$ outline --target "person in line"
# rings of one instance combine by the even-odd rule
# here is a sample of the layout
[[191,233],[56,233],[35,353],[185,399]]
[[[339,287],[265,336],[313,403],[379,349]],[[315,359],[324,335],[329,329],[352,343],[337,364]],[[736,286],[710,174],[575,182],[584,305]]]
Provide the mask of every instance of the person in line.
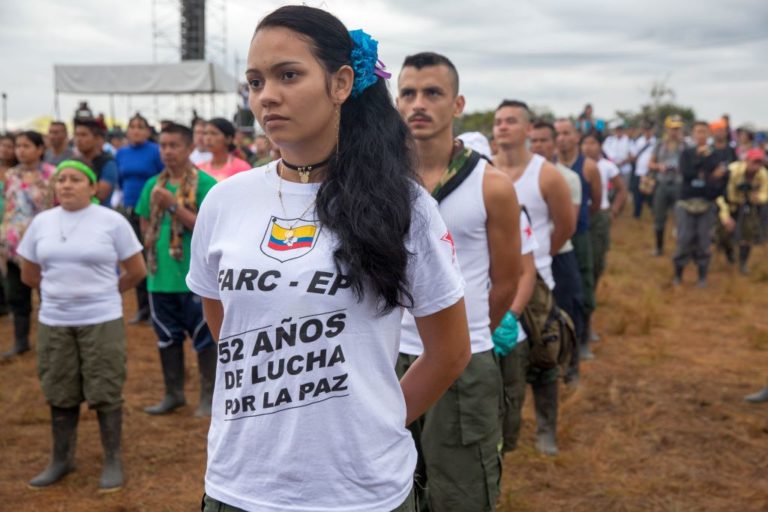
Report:
[[720,157],[709,143],[710,132],[709,125],[703,121],[696,121],[693,126],[693,136],[694,146],[684,150],[680,159],[680,169],[682,180],[680,198],[675,207],[675,214],[677,233],[677,249],[673,259],[674,267],[674,282],[677,286],[682,283],[684,268],[692,258],[698,267],[698,286],[704,288],[706,284],[711,254],[710,249],[715,218],[715,201],[724,191],[723,180],[726,176],[727,170]]
[[[104,458],[99,487],[100,492],[112,492],[121,488],[124,481],[121,456],[122,390],[126,375],[126,355],[121,293],[128,290],[141,280],[146,273],[140,245],[128,222],[119,214],[96,203],[97,178],[95,172],[81,160],[66,160],[59,164],[54,179],[56,197],[60,205],[41,213],[32,220],[18,248],[22,261],[21,278],[28,287],[41,289],[37,343],[38,373],[45,398],[50,407],[53,444],[51,461],[45,470],[28,482],[31,488],[47,487],[74,470],[75,448],[80,405],[84,401],[97,412]],[[115,268],[119,261],[126,271],[118,277]]]
[[95,173],[98,178],[96,196],[102,206],[110,207],[112,195],[118,186],[119,174],[116,161],[112,155],[103,151],[104,141],[104,131],[95,120],[76,120],[75,125],[74,140],[77,151]]
[[[531,130],[531,113],[526,103],[518,100],[503,100],[495,112],[493,133],[498,149],[493,164],[512,179],[520,203],[529,215],[533,233],[540,247],[533,252],[537,271],[551,291],[555,286],[552,270],[552,258],[572,236],[576,223],[570,201],[570,193],[565,180],[555,167],[541,156],[531,153],[526,144]],[[559,402],[558,393],[559,368],[544,371],[531,367],[523,378],[531,384],[537,416],[537,447],[542,453],[553,455],[557,454],[556,431]],[[512,440],[508,438],[508,444],[512,444]]]
[[[283,159],[221,181],[210,191],[198,214],[192,241],[192,258],[186,284],[203,299],[205,315],[218,347],[218,364],[209,437],[203,508],[205,512],[228,509],[331,512],[340,510],[409,512],[414,510],[413,477],[418,454],[407,426],[422,415],[465,369],[471,355],[462,283],[451,238],[432,198],[417,184],[408,129],[392,103],[378,58],[377,43],[361,30],[349,32],[336,17],[318,8],[284,5],[261,20],[249,45],[246,76],[250,89],[249,104],[259,124],[280,151]],[[411,309],[426,350],[399,382],[395,371],[403,307]],[[269,461],[270,471],[253,461]]]
[[667,116],[664,123],[665,133],[662,140],[657,142],[652,153],[648,168],[655,183],[652,206],[654,221],[655,243],[654,256],[663,256],[665,231],[669,212],[674,209],[676,203],[679,198],[682,180],[679,164],[681,155],[685,147],[683,136],[683,122],[679,115]]
[[200,379],[200,402],[195,414],[199,417],[210,415],[216,365],[216,347],[203,315],[201,298],[190,292],[185,280],[189,269],[191,240],[199,208],[209,191],[217,183],[214,178],[195,168],[190,159],[194,148],[192,131],[182,125],[168,124],[159,137],[161,155],[165,168],[159,175],[149,179],[145,185],[135,211],[140,217],[149,270],[147,284],[152,321],[156,335],[166,393],[160,403],[143,409],[151,415],[167,414],[186,404],[184,389],[185,372],[183,342],[188,335],[197,354]]
[[195,117],[192,122],[192,128],[193,132],[195,149],[190,157],[191,162],[196,166],[211,160],[212,154],[209,152],[205,143],[205,129],[208,122],[204,119],[199,117]]
[[[516,327],[517,333],[515,342],[511,347],[499,346],[496,342],[500,334],[500,329],[494,330],[494,351],[499,357],[499,363],[503,384],[502,435],[502,455],[516,449],[522,424],[522,413],[527,385],[527,379],[530,369],[528,336],[519,320],[523,312],[530,301],[536,284],[537,274],[534,258],[534,252],[538,247],[527,213],[521,209],[520,220],[521,252],[521,273],[514,299],[509,309],[509,313],[515,321],[510,329],[512,335]],[[537,440],[538,447],[542,452],[545,447]],[[555,437],[556,424],[554,430],[546,434]],[[506,322],[502,322],[502,328],[509,328]],[[539,400],[539,416],[543,412]]]
[[762,221],[765,217],[768,207],[768,171],[765,166],[765,152],[757,147],[749,150],[745,156],[745,160],[732,163],[729,167],[729,176],[725,195],[717,199],[720,221],[738,249],[738,257],[739,271],[744,275],[749,274],[748,263],[749,257],[753,246],[764,241],[766,237],[765,227]]
[[[0,134],[0,226],[5,212],[5,189],[6,175],[8,171],[18,165],[18,161],[15,156],[14,137],[9,134]],[[6,316],[9,312],[9,308],[6,293],[6,280],[4,272],[0,272],[0,316]]]
[[[595,133],[583,135],[581,142],[581,151],[586,157],[596,161],[601,178],[602,189],[600,211],[590,217],[589,233],[592,247],[595,289],[597,286],[600,278],[605,270],[607,253],[610,248],[610,233],[612,220],[618,217],[626,201],[628,194],[623,175],[615,163],[602,156],[600,136]],[[613,202],[609,202],[609,186],[614,192]]]
[[[123,194],[123,209],[139,240],[143,241],[140,225],[140,218],[135,209],[141,193],[146,182],[152,177],[161,172],[164,166],[161,159],[158,145],[150,139],[151,131],[148,121],[138,113],[133,116],[129,122],[127,137],[129,144],[119,149],[115,157],[120,174],[120,184]],[[134,318],[128,322],[131,324],[145,323],[150,320],[150,310],[145,279],[136,286],[137,306],[137,312]]]
[[[572,242],[568,239],[557,254],[553,255],[551,267],[555,285],[552,291],[557,306],[568,314],[574,323],[575,332],[580,337],[584,329],[584,298],[579,267]],[[573,209],[573,222],[572,233],[576,227],[576,223],[582,203],[582,187],[581,180],[578,174],[561,163],[556,161],[556,150],[555,146],[556,132],[554,125],[550,123],[540,121],[534,123],[530,138],[530,151],[541,156],[554,165],[564,178],[570,192],[570,198]],[[577,386],[579,382],[579,367],[578,350],[572,355],[571,364],[564,377],[565,382],[572,386]]]
[[217,181],[221,181],[238,173],[252,169],[251,165],[246,161],[231,154],[236,148],[234,141],[236,130],[233,124],[224,118],[215,118],[208,121],[205,127],[204,136],[205,146],[211,154],[211,160],[199,164],[199,169],[214,177]]
[[582,200],[575,231],[571,239],[573,244],[582,280],[582,289],[584,298],[583,319],[583,330],[579,339],[579,362],[589,360],[594,357],[588,345],[596,337],[591,328],[591,317],[596,307],[594,271],[594,258],[589,231],[590,219],[601,210],[603,187],[596,161],[583,155],[580,149],[578,132],[571,119],[561,118],[554,123],[556,133],[557,161],[579,174],[582,184]]
[[21,261],[17,251],[18,246],[31,221],[36,215],[52,206],[53,202],[53,194],[49,182],[56,168],[42,161],[45,148],[43,136],[36,131],[24,131],[15,136],[14,143],[18,165],[7,171],[5,179],[5,211],[0,229],[0,256],[4,265],[6,295],[13,318],[14,344],[10,350],[2,354],[3,359],[9,359],[28,351],[30,347],[29,340],[32,306],[32,289],[21,280]]
[[624,121],[620,119],[611,123],[613,126],[611,135],[605,138],[602,145],[602,150],[607,158],[615,164],[620,170],[621,176],[624,181],[625,189],[629,187],[631,176],[632,167],[631,163],[632,159],[631,154],[631,150],[633,142],[627,132]]
[[[459,90],[459,74],[450,59],[434,52],[423,52],[405,57],[399,77],[396,104],[414,139],[418,164],[417,173],[427,191],[439,202],[439,210],[455,245],[456,257],[465,282],[465,302],[469,327],[472,357],[465,370],[438,402],[419,420],[412,430],[423,459],[424,474],[417,474],[421,484],[426,487],[425,498],[432,510],[493,510],[500,489],[496,486],[489,487],[488,482],[499,482],[501,475],[497,445],[501,434],[498,414],[503,398],[492,334],[512,304],[520,274],[519,208],[513,184],[507,176],[490,166],[486,160],[453,136],[453,120],[462,113],[465,101]],[[407,312],[404,316],[397,370],[402,377],[424,352],[414,317]]]
[[249,162],[255,167],[260,167],[272,161],[270,147],[271,149],[271,144],[268,138],[264,134],[259,134],[255,136],[253,144],[253,151],[252,160]]
[[650,159],[657,142],[654,132],[654,127],[652,122],[648,121],[644,121],[641,125],[642,129],[641,135],[634,140],[630,151],[632,168],[632,178],[630,182],[630,190],[632,194],[633,206],[633,217],[640,220],[644,203],[650,208],[652,208],[653,190],[648,190],[642,184],[644,180],[648,180]]
[[747,127],[742,127],[736,130],[737,136],[738,144],[735,150],[740,160],[746,161],[748,152],[755,147],[755,135],[754,131]]
[[62,161],[74,157],[74,152],[70,143],[67,127],[63,121],[53,121],[49,126],[47,137],[47,143],[48,147],[45,152],[43,159],[45,163],[55,166]]

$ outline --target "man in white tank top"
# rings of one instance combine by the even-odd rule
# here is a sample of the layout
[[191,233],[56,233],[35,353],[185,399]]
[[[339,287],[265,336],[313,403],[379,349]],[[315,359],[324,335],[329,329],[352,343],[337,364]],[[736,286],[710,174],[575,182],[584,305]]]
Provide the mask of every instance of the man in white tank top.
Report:
[[[455,244],[455,251],[465,282],[465,300],[470,330],[472,357],[464,373],[412,429],[422,459],[424,472],[417,467],[417,484],[428,483],[426,499],[433,511],[460,511],[494,510],[499,490],[495,484],[501,478],[497,444],[501,437],[499,412],[502,398],[502,384],[491,335],[512,303],[521,271],[519,207],[513,185],[507,177],[480,159],[460,185],[441,200],[439,208],[452,237],[446,241]],[[458,74],[449,59],[435,53],[421,53],[406,58],[398,82],[397,107],[410,129],[416,142],[419,175],[425,188],[440,199],[442,190],[451,188],[452,181],[463,174],[460,163],[466,161],[471,152],[453,140],[453,119],[463,111],[464,99],[458,92]],[[418,365],[422,349],[420,337],[412,317],[405,312],[397,370],[401,376],[412,364]]]
[[[499,149],[493,164],[513,180],[520,204],[525,207],[530,217],[534,235],[540,247],[534,251],[536,269],[552,290],[555,285],[551,268],[552,258],[573,234],[576,221],[568,187],[565,180],[556,168],[542,157],[531,153],[525,145],[531,131],[531,113],[524,101],[504,100],[497,109],[494,118],[494,139]],[[537,446],[544,454],[557,454],[556,431],[558,400],[558,369],[543,371],[537,368],[529,367],[526,378],[532,384],[537,420]]]

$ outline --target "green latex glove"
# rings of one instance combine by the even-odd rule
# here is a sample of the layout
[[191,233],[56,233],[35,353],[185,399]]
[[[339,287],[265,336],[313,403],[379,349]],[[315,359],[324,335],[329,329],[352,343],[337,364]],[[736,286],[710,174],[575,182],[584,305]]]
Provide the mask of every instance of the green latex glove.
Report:
[[494,351],[498,356],[507,356],[517,344],[519,329],[519,323],[516,317],[508,310],[499,325],[492,334],[492,338],[494,343]]

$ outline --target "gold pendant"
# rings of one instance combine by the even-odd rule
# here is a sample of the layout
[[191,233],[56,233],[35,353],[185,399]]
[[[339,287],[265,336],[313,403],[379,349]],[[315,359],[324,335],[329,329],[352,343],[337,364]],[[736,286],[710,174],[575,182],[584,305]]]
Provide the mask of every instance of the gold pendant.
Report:
[[300,180],[303,184],[307,184],[309,181],[309,171],[305,171],[301,170],[297,172],[299,172]]
[[292,239],[294,236],[294,231],[293,229],[289,229],[285,231],[285,238],[288,239]]

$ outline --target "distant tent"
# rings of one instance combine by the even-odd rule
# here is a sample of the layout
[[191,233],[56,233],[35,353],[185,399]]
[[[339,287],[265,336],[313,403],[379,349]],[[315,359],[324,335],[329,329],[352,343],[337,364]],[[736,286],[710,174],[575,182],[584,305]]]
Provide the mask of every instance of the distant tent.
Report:
[[217,93],[236,93],[238,89],[237,81],[220,66],[204,61],[185,61],[180,63],[158,64],[82,65],[54,65],[55,93],[108,94],[132,95],[151,94]]
[[114,96],[119,95],[129,97],[137,95],[173,95],[190,94],[194,97],[198,95],[208,95],[212,100],[216,94],[238,94],[238,84],[236,79],[220,66],[209,62],[199,60],[175,63],[157,64],[74,65],[54,65],[55,101],[56,116],[60,119],[59,94],[104,94],[110,97],[110,117],[115,119]]

